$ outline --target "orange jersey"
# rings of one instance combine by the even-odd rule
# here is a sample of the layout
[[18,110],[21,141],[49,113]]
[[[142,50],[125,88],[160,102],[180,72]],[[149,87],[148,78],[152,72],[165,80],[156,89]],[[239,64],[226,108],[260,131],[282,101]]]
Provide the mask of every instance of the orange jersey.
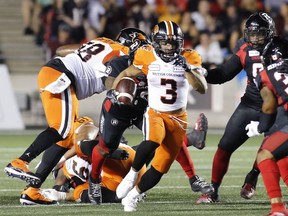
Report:
[[[189,89],[188,86],[189,86],[188,81],[185,75],[185,71],[183,67],[174,65],[174,60],[168,63],[163,61],[156,53],[154,49],[151,45],[147,45],[142,47],[137,50],[135,54],[133,63],[137,68],[141,69],[143,73],[147,75],[148,85],[148,102],[150,107],[156,110],[164,112],[171,111],[186,107]],[[202,62],[200,57],[198,53],[194,50],[184,50],[182,54],[190,65],[200,66]]]
[[127,55],[129,52],[129,48],[122,45],[114,41],[107,38],[97,38],[84,44],[77,50],[73,53],[69,54],[64,57],[55,57],[61,60],[67,69],[73,74],[74,78],[74,84],[76,88],[76,95],[79,100],[89,97],[94,94],[103,92],[106,89],[102,82],[102,77],[110,75],[105,73],[106,69],[105,63],[115,57],[123,55]]
[[[78,117],[78,101],[89,97],[96,93],[101,93],[106,89],[103,83],[102,78],[109,75],[105,73],[106,66],[104,64],[113,57],[128,54],[129,48],[111,40],[106,38],[98,38],[84,44],[76,51],[64,57],[57,57],[49,61],[46,65],[42,67],[38,75],[38,86],[45,114],[49,127],[54,128],[62,137],[64,139],[72,137],[74,132],[73,123]],[[69,148],[70,146],[63,145],[63,147]]]
[[[124,144],[119,144],[119,148],[126,150],[129,154],[129,159],[125,160],[106,159],[106,160],[103,166],[103,171],[101,175],[102,179],[101,183],[103,187],[105,187],[115,192],[117,187],[122,180],[129,171],[135,157],[135,150],[129,146]],[[76,177],[80,179],[83,183],[87,181],[91,170],[91,163],[77,156],[74,156],[66,161],[63,167],[63,172],[67,179],[71,179],[72,177]],[[137,183],[139,180],[146,170],[146,165],[139,171],[139,175]]]

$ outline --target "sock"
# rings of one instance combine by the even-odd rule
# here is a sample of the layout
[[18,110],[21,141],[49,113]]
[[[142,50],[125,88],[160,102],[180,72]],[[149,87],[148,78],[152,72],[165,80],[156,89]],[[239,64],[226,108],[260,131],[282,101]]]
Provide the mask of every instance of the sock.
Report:
[[284,203],[280,202],[282,203],[272,203],[271,206],[271,211],[274,212],[284,212],[285,211],[285,207]]
[[223,150],[222,149],[218,147],[218,148],[214,156],[212,170],[212,181],[213,185],[215,184],[216,186],[221,184],[222,180],[228,169],[230,161],[231,153]]
[[48,128],[39,134],[33,142],[25,151],[19,158],[20,159],[29,163],[35,158],[39,155],[44,151],[54,144],[63,139],[55,129],[50,127]]
[[254,162],[252,170],[246,175],[244,184],[247,183],[249,183],[255,186],[255,189],[257,184],[259,173],[260,175],[260,171],[257,164],[257,163],[256,159],[255,162]]
[[287,187],[288,185],[288,157],[285,157],[277,161],[277,164],[280,171],[281,177],[282,178],[286,185]]
[[105,161],[106,157],[99,152],[99,146],[95,146],[93,149],[92,154],[92,167],[91,174],[92,180],[96,180],[98,181],[100,180],[100,176],[102,169],[103,164]]
[[176,159],[179,164],[180,164],[182,168],[185,172],[189,179],[196,175],[193,162],[192,161],[186,145],[183,141],[181,150],[180,150]]
[[272,198],[282,197],[282,195],[279,180],[280,182],[280,172],[278,167],[276,163],[273,159],[268,159],[261,161],[258,165],[258,166],[261,172],[263,181],[265,185],[266,191],[271,201]]

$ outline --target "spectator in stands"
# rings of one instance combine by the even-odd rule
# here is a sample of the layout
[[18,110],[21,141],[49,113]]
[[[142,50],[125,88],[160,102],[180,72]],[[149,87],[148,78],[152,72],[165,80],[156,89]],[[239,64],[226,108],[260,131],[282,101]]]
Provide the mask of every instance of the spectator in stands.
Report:
[[47,55],[46,53],[47,60],[51,59],[56,53],[57,48],[64,45],[77,43],[76,42],[71,36],[72,30],[71,26],[65,23],[61,23],[58,28],[58,32],[57,37],[51,37],[47,42]]
[[158,18],[158,17],[155,11],[155,7],[152,5],[148,4],[142,5],[138,3],[135,2],[135,4],[131,6],[131,10],[130,21],[129,25],[132,26],[134,26],[142,30],[149,35],[151,34],[151,29],[157,24]]
[[22,0],[22,4],[21,7],[23,20],[24,28],[24,35],[30,35],[34,34],[33,25],[34,16],[34,12],[35,2],[32,0]]
[[224,47],[225,47],[226,42],[225,33],[224,33],[225,31],[222,23],[217,20],[216,17],[215,17],[211,15],[207,15],[205,19],[206,25],[207,26],[205,30],[207,30],[210,34],[211,39],[214,41],[218,41],[220,44],[221,48]]
[[202,31],[207,29],[206,17],[209,16],[210,16],[210,2],[207,0],[200,0],[198,6],[198,10],[194,12],[191,13],[192,20],[194,21],[196,26],[199,31]]
[[103,4],[107,12],[105,16],[106,16],[107,20],[107,26],[106,24],[103,32],[103,36],[110,38],[116,38],[117,35],[120,30],[126,27],[129,19],[128,18],[128,14],[123,4],[118,5],[116,0],[105,0]]
[[159,15],[158,20],[158,22],[165,21],[163,20],[168,20],[172,21],[176,23],[180,23],[181,17],[181,11],[180,11],[176,2],[168,1],[167,3],[169,4],[165,5],[163,12]]
[[57,18],[59,19],[61,23],[63,22],[71,26],[72,30],[71,31],[71,37],[78,43],[85,38],[85,31],[84,26],[86,21],[87,13],[87,1],[85,0],[65,0],[63,4],[63,14],[59,13]]
[[199,53],[201,57],[203,62],[203,66],[206,68],[210,68],[212,66],[219,65],[223,63],[224,57],[223,59],[223,54],[219,43],[217,40],[213,40],[211,37],[211,34],[207,31],[201,31],[200,34],[199,39],[200,37],[200,44],[198,44],[195,48],[195,50]]
[[280,35],[286,39],[288,39],[288,2],[283,2],[283,4],[281,6],[280,11],[275,18],[275,21],[276,29],[279,35]]
[[265,11],[270,14],[271,14],[272,17],[276,17],[279,13],[279,12],[281,9],[284,3],[288,3],[287,2],[286,0],[276,0],[278,1],[272,0],[265,0],[263,1],[264,3]]
[[[105,15],[107,12],[104,6],[103,7],[103,2],[106,0],[88,0],[88,12],[87,16],[89,27],[85,27],[88,28],[93,29],[98,33],[96,34],[100,35],[103,33],[105,26],[107,22],[107,18]],[[86,32],[87,34],[87,30],[86,28]],[[87,35],[86,36],[87,38]]]
[[187,48],[192,48],[196,45],[194,44],[198,44],[199,38],[199,32],[194,23],[191,17],[191,13],[189,12],[184,12],[182,15],[180,23],[180,28],[182,29],[184,36],[184,47]]
[[228,1],[230,0],[212,0],[210,4],[210,11],[211,15],[216,16],[214,17],[219,17],[224,14],[226,14],[227,6],[229,2]]

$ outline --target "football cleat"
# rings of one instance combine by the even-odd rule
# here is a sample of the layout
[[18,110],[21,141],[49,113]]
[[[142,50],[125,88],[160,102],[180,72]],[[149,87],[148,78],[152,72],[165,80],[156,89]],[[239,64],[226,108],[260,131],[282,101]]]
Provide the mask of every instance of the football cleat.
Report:
[[66,199],[66,192],[61,192],[54,189],[41,189],[42,196],[43,194],[46,198],[57,201],[64,200]]
[[138,174],[138,173],[130,171],[122,180],[118,186],[116,190],[116,194],[119,199],[126,197],[129,192],[133,187],[136,181]]
[[124,212],[133,212],[137,210],[136,207],[137,209],[137,203],[143,200],[143,197],[145,197],[145,195],[141,194],[134,198],[129,194],[124,198],[122,199],[121,203],[124,207]]
[[202,194],[198,199],[196,202],[198,204],[205,204],[216,203],[220,201],[220,198],[218,194],[209,194],[211,195],[206,194]]
[[212,185],[208,183],[202,178],[200,178],[200,177],[196,175],[196,180],[194,180],[194,178],[189,179],[190,184],[192,189],[192,191],[197,192],[201,192],[203,194],[212,194],[214,191],[214,189]]
[[208,122],[207,118],[204,113],[200,113],[195,124],[195,126],[193,130],[187,133],[187,147],[189,146],[193,146],[198,149],[200,149],[200,150],[204,148],[206,143],[206,138],[208,127]]
[[94,204],[101,204],[102,202],[102,197],[100,181],[97,181],[93,182],[90,180],[89,182],[88,195],[90,202]]
[[240,192],[240,196],[245,199],[250,199],[255,195],[256,191],[255,186],[249,183],[245,183],[242,187]]
[[260,172],[258,169],[253,168],[246,176],[240,192],[240,196],[245,199],[250,199],[255,195],[256,191],[256,187],[258,179],[258,176]]
[[8,176],[14,178],[18,178],[30,184],[34,184],[32,185],[38,184],[41,182],[40,178],[39,178],[32,172],[28,169],[28,163],[20,159],[15,159],[5,167],[4,170],[7,175]]
[[46,197],[44,193],[42,193],[42,190],[38,188],[28,187],[21,193],[20,199],[20,203],[23,205],[50,205],[57,204],[59,203],[55,200],[52,200],[47,197]]

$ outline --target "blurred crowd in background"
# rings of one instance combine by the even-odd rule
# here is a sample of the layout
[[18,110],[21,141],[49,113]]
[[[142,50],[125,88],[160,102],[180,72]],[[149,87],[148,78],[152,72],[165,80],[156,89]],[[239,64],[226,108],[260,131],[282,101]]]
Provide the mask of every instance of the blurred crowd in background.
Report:
[[274,20],[276,24],[277,33],[288,39],[288,0],[209,0],[22,0],[22,10],[24,26],[24,35],[34,35],[36,44],[40,46],[45,46],[49,57],[53,57],[58,46],[74,43],[82,43],[98,37],[106,37],[114,39],[119,31],[123,28],[128,27],[134,27],[139,28],[149,35],[154,25],[163,20],[171,20],[179,24],[185,36],[185,47],[196,49],[201,55],[205,67],[221,64],[231,53],[238,39],[242,36],[243,24],[246,18],[251,14],[257,11],[266,11]]

